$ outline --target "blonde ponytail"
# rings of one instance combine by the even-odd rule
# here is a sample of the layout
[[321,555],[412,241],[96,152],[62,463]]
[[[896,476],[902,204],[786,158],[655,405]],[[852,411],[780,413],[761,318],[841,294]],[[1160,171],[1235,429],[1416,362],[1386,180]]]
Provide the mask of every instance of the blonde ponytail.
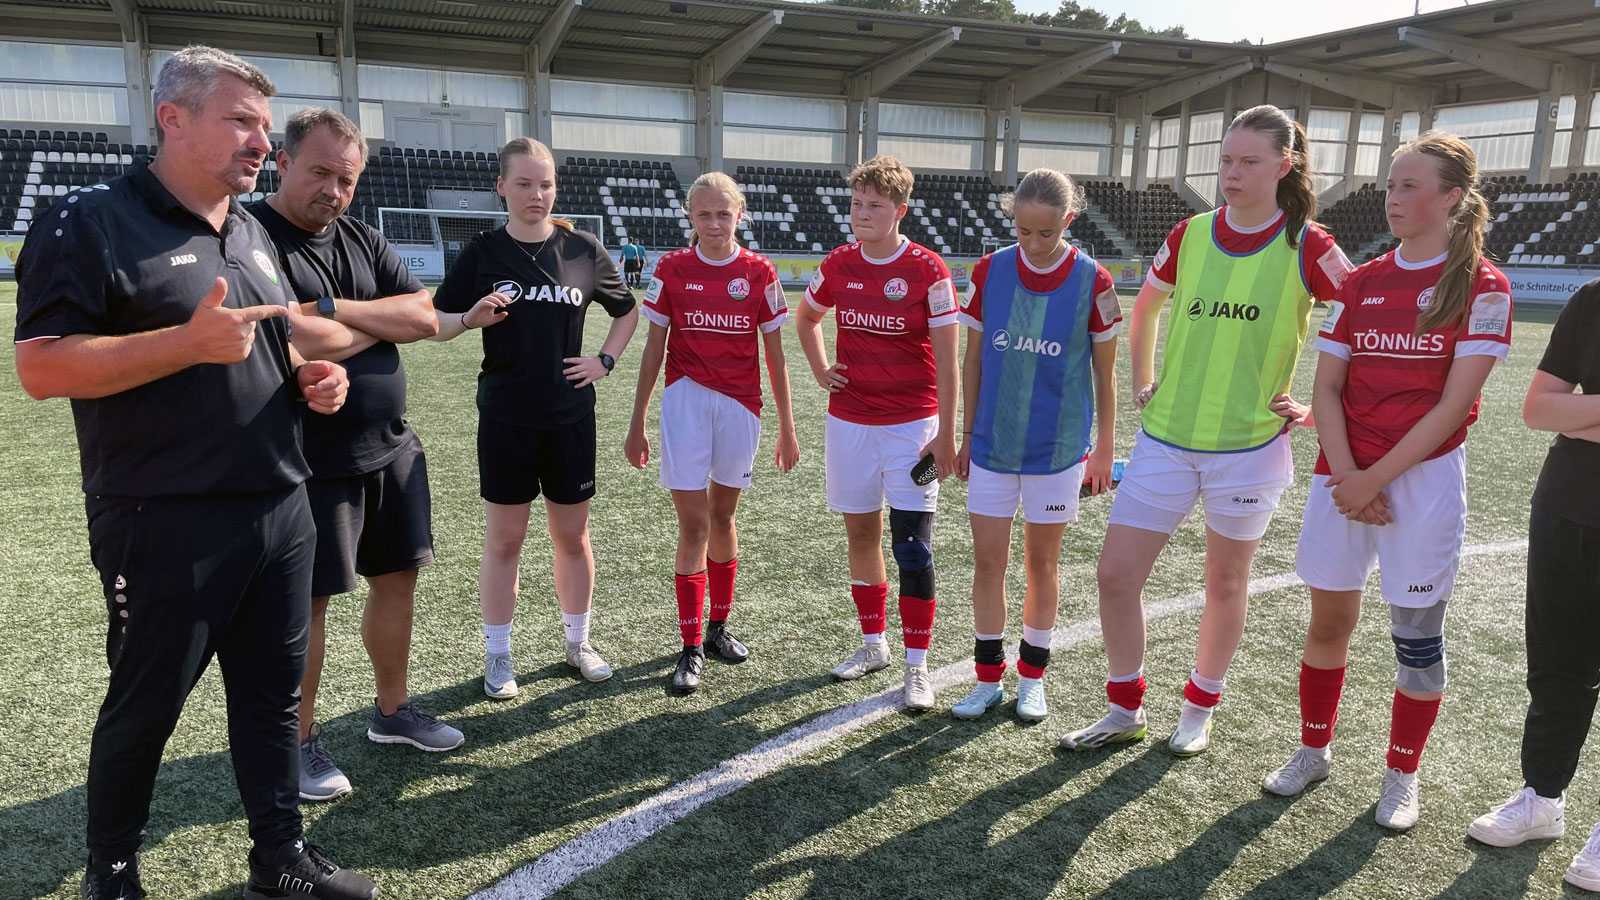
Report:
[[720,171],[709,171],[698,176],[685,194],[684,206],[691,224],[690,247],[696,247],[699,242],[698,232],[693,230],[693,209],[696,196],[708,191],[720,193],[739,209],[741,221],[747,207],[746,198],[733,178]]
[[1489,203],[1478,189],[1477,161],[1471,146],[1455,135],[1431,130],[1397,150],[1394,157],[1410,153],[1420,153],[1435,159],[1443,192],[1459,188],[1462,192],[1447,221],[1449,240],[1447,255],[1430,304],[1419,317],[1416,328],[1417,336],[1460,322],[1468,313],[1471,287],[1484,255],[1484,229],[1490,214]]
[[[528,137],[518,137],[509,141],[500,152],[498,160],[499,168],[499,176],[503,179],[507,176],[509,160],[518,156],[526,156],[536,160],[550,160],[554,165],[554,157],[548,147],[541,142]],[[546,219],[553,225],[571,231],[575,230],[573,222],[567,218],[550,215]]]

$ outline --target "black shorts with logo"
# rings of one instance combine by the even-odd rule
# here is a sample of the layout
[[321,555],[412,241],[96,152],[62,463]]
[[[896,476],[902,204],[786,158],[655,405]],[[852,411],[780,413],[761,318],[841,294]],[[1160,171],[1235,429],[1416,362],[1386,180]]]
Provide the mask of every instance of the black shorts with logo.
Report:
[[569,505],[587,501],[595,495],[596,445],[596,419],[592,413],[576,422],[554,428],[536,428],[506,423],[480,415],[477,439],[481,496],[487,502],[504,505],[529,504],[542,493],[548,502]]
[[385,466],[370,473],[330,478],[312,478],[306,485],[318,534],[312,584],[313,597],[331,596],[355,590],[360,585],[356,576],[373,577],[425,567],[435,562],[431,516],[431,502],[425,455],[415,434]]

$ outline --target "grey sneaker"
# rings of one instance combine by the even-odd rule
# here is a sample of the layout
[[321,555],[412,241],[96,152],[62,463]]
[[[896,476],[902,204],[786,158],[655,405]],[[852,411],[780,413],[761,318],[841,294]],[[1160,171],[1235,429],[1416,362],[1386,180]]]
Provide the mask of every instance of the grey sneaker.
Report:
[[299,794],[302,799],[312,801],[331,801],[351,794],[353,789],[349,779],[337,766],[320,739],[320,729],[313,724],[310,736],[300,743],[299,752],[300,761]]
[[367,733],[370,740],[384,744],[407,744],[427,752],[439,752],[451,750],[461,746],[464,741],[464,733],[416,709],[412,701],[398,706],[393,715],[385,716],[375,704],[373,717]]
[[1379,825],[1397,831],[1406,831],[1416,825],[1420,815],[1419,782],[1417,773],[1405,773],[1398,769],[1388,769],[1384,776],[1375,813],[1375,819]]
[[519,693],[509,652],[504,654],[486,654],[485,661],[484,688],[485,694],[492,699],[501,700],[514,698]]
[[924,710],[934,707],[935,695],[927,664],[917,665],[906,664],[903,683],[905,704],[908,710]]
[[1312,748],[1301,745],[1284,765],[1267,775],[1263,782],[1263,789],[1278,796],[1294,796],[1305,790],[1311,783],[1328,778],[1331,773],[1331,748]]
[[890,660],[890,653],[886,640],[872,643],[865,643],[851,656],[832,669],[832,675],[841,680],[856,680],[870,673],[888,667]]
[[566,660],[568,664],[578,669],[585,679],[592,682],[604,681],[612,677],[613,673],[612,667],[601,657],[589,641],[566,643]]

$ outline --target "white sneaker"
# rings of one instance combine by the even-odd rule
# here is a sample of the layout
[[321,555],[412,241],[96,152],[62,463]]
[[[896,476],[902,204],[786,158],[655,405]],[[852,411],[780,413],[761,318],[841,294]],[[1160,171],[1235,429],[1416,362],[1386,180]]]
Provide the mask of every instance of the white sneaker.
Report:
[[904,695],[907,710],[924,710],[933,708],[935,695],[929,671],[925,664],[919,665],[906,664],[904,679]]
[[612,677],[613,671],[611,667],[598,653],[588,640],[580,642],[566,642],[566,660],[568,664],[578,669],[585,679],[592,682],[604,681]]
[[1420,815],[1419,780],[1416,773],[1405,773],[1398,769],[1388,769],[1384,776],[1375,815],[1376,822],[1383,827],[1398,831],[1406,831],[1416,825]]
[[1283,766],[1266,776],[1262,785],[1264,790],[1280,796],[1294,796],[1305,790],[1311,783],[1327,778],[1331,770],[1331,750],[1327,748],[1313,748],[1301,745]]
[[1575,856],[1564,877],[1565,882],[1588,891],[1600,892],[1600,824],[1592,830],[1584,848]]
[[971,720],[978,718],[990,709],[1004,702],[1005,693],[1001,682],[979,682],[966,697],[952,707],[952,714],[958,718]]
[[510,653],[485,655],[484,690],[486,695],[492,699],[503,700],[517,696],[519,690],[515,677]]
[[1020,719],[1030,722],[1038,722],[1049,716],[1049,711],[1042,684],[1042,679],[1022,677],[1018,679],[1016,713]]
[[1059,740],[1060,745],[1066,749],[1079,751],[1093,749],[1112,744],[1135,742],[1143,739],[1148,731],[1146,715],[1142,706],[1135,712],[1131,721],[1117,712],[1110,713],[1092,725],[1064,735]]
[[888,667],[890,660],[890,653],[886,640],[864,644],[851,656],[832,669],[833,676],[841,680],[856,680],[870,673]]
[[1503,803],[1493,806],[1490,811],[1480,816],[1469,825],[1467,834],[1478,841],[1495,847],[1514,847],[1530,840],[1561,837],[1565,831],[1565,794],[1556,799],[1542,798],[1530,787],[1524,787]]
[[1206,717],[1198,727],[1186,731],[1183,726],[1181,717],[1179,726],[1169,738],[1169,750],[1176,756],[1185,758],[1195,756],[1205,751],[1209,746],[1213,721],[1212,717]]

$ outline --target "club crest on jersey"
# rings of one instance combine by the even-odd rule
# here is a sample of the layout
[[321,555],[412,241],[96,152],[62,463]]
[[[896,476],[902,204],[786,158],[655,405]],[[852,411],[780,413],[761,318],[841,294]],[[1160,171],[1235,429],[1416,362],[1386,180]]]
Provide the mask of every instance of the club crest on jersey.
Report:
[[496,283],[493,287],[493,292],[504,294],[510,301],[514,302],[522,298],[523,288],[518,283],[508,280],[504,280]]
[[898,301],[904,299],[909,293],[909,284],[902,278],[897,277],[889,280],[885,285],[883,291],[886,298],[891,301]]
[[727,286],[727,292],[730,297],[735,300],[743,300],[747,298],[751,291],[750,283],[745,278],[739,277],[730,281]]
[[253,259],[257,265],[275,286],[279,283],[278,276],[272,262],[264,251],[257,249],[252,252]]
[[1417,307],[1420,309],[1427,309],[1431,305],[1431,301],[1434,295],[1434,287],[1428,287],[1419,294],[1417,300]]

